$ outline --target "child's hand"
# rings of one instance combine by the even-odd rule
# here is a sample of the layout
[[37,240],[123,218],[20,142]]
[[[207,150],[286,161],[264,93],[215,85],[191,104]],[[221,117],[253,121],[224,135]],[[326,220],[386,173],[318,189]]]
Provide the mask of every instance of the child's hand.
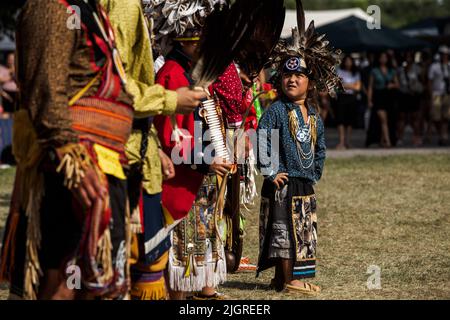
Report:
[[288,178],[288,174],[286,173],[278,173],[273,181],[273,182],[277,188],[278,189],[279,189],[283,186],[289,181]]
[[215,158],[210,166],[210,171],[220,176],[224,176],[229,173],[232,168],[232,164],[224,160],[219,158]]

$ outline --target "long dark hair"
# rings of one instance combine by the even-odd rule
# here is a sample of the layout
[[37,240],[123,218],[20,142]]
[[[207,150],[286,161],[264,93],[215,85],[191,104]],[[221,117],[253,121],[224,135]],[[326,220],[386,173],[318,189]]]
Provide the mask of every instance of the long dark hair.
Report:
[[346,70],[345,65],[346,60],[349,59],[351,60],[352,64],[351,70],[350,70],[353,76],[355,76],[357,74],[358,70],[357,65],[356,67],[355,61],[352,56],[347,54],[348,55],[345,55],[341,62],[340,67],[341,70]]
[[386,65],[388,69],[393,69],[393,65],[392,60],[388,53],[389,52],[383,51],[382,52],[378,52],[375,57],[374,66],[374,67],[379,68],[380,68],[380,61],[379,61],[382,55],[385,54],[387,58],[387,62]]

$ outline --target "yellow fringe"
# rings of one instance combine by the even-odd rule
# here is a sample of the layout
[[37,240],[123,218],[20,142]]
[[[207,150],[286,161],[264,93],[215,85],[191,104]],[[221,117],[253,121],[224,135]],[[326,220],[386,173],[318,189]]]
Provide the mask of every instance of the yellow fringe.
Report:
[[298,117],[297,117],[295,109],[291,109],[288,114],[289,120],[289,130],[294,141],[296,141],[296,135],[299,129],[299,124]]
[[131,300],[166,300],[167,296],[165,281],[164,277],[161,277],[158,281],[152,282],[138,282],[133,284],[131,288]]

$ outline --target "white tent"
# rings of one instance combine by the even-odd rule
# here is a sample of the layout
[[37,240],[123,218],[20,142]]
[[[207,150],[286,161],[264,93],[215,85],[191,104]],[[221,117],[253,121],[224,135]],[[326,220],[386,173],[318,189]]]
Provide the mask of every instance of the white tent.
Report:
[[[351,8],[347,9],[328,10],[314,11],[305,11],[306,28],[313,19],[316,27],[318,27],[337,21],[341,20],[350,16],[355,16],[366,21],[373,21],[373,18],[360,8]],[[290,37],[292,28],[297,25],[296,10],[286,10],[286,16],[285,23],[283,28],[281,37],[286,38]]]

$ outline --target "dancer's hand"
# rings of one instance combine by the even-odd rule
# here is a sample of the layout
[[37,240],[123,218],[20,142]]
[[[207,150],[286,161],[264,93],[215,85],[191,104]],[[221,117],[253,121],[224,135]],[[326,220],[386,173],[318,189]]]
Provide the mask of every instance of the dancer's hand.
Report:
[[107,199],[108,192],[105,187],[102,186],[97,175],[97,174],[93,168],[86,168],[85,175],[77,188],[73,188],[72,192],[75,198],[77,199],[84,209],[90,209],[100,198],[103,202]]
[[229,173],[232,168],[232,164],[227,162],[224,160],[219,158],[215,158],[213,162],[210,166],[210,171],[215,173],[220,176],[224,176]]
[[164,181],[165,180],[169,180],[175,177],[175,171],[173,163],[171,159],[160,149],[158,149],[159,151],[159,155],[161,163],[162,172]]
[[277,188],[278,189],[279,189],[285,185],[289,180],[288,178],[288,174],[286,173],[278,173],[273,181],[273,182]]
[[[244,87],[245,91],[251,88],[253,84],[253,82],[246,73],[241,70],[240,69],[239,76],[240,78]],[[256,80],[255,78],[254,80]]]
[[193,112],[200,104],[202,99],[204,99],[207,97],[205,92],[198,90],[192,90],[187,87],[183,87],[176,90],[177,94],[177,103],[176,114],[182,114],[187,115]]

